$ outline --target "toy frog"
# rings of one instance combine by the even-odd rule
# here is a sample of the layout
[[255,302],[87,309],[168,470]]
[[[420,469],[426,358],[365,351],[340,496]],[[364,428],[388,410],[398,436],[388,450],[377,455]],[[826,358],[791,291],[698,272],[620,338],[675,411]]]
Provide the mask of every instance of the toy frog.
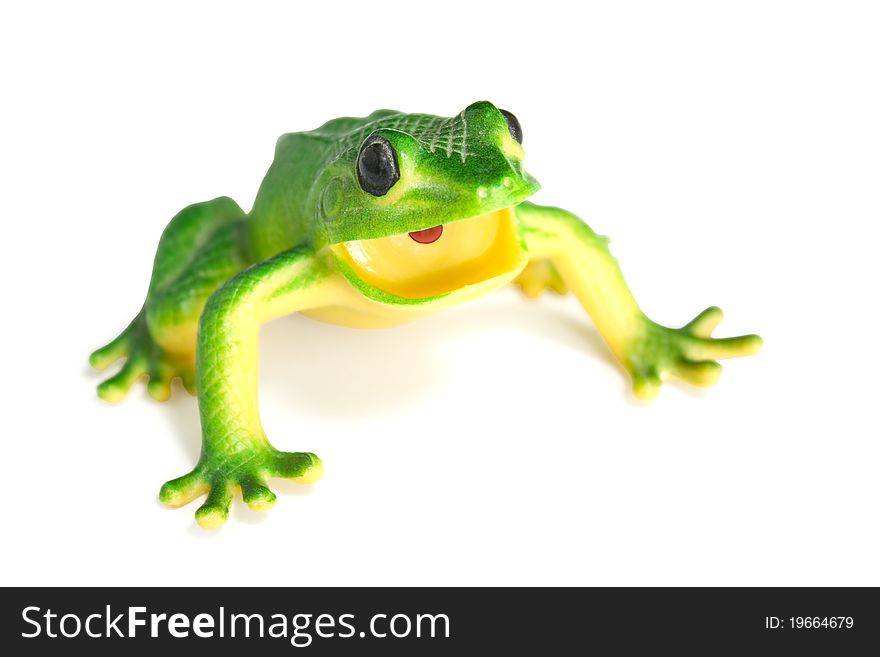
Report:
[[513,281],[531,298],[548,289],[573,292],[632,379],[635,396],[648,399],[658,392],[662,380],[671,374],[699,387],[716,383],[722,369],[715,359],[756,354],[762,343],[756,334],[715,340],[710,336],[723,314],[713,306],[681,328],[667,328],[648,319],[637,305],[604,239],[571,212],[526,201],[540,186],[523,168],[522,128],[514,115],[485,101],[473,103],[453,118],[379,110],[363,118],[339,118],[311,131],[283,135],[249,214],[226,196],[186,207],[170,221],[160,240],[143,309],[116,339],[91,354],[90,363],[99,370],[124,357],[122,370],[97,386],[98,396],[110,402],[122,400],[136,379],[148,377],[147,392],[157,400],[167,400],[174,377],[198,398],[203,442],[201,456],[194,470],[161,486],[160,501],[175,508],[207,494],[195,515],[200,526],[211,529],[225,523],[235,490],[254,511],[268,509],[277,499],[265,483],[268,477],[285,477],[305,484],[322,476],[322,462],[312,453],[278,451],[266,438],[258,412],[257,389],[258,334],[260,324],[292,312],[346,326],[369,328],[397,325],[472,300]]

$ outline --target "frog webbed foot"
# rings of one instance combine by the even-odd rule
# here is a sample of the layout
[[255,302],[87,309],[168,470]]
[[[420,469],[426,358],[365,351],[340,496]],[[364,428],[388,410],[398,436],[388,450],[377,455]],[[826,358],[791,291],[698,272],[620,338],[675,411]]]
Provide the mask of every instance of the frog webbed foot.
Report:
[[193,360],[174,356],[161,348],[151,337],[143,309],[122,333],[109,343],[93,352],[89,358],[90,365],[99,370],[103,370],[118,360],[124,358],[125,362],[120,370],[114,375],[97,385],[97,395],[108,402],[117,402],[123,400],[136,380],[148,378],[147,390],[150,396],[158,401],[163,401],[169,399],[172,379],[179,378],[190,393],[195,395],[195,369]]
[[669,374],[696,386],[704,387],[713,385],[719,378],[722,368],[716,360],[753,355],[761,349],[762,341],[758,335],[747,335],[725,338],[713,338],[712,333],[724,316],[720,308],[709,307],[682,328],[674,329],[660,325],[645,318],[638,339],[633,342],[624,361],[632,376],[634,392],[638,398],[649,399],[658,393],[663,379]]
[[240,490],[243,501],[254,511],[265,511],[274,505],[276,497],[265,482],[268,477],[288,478],[305,485],[318,481],[323,473],[322,463],[315,454],[303,452],[282,452],[270,447],[263,452],[245,459],[224,459],[205,457],[194,470],[183,476],[165,483],[160,490],[160,501],[171,507],[180,507],[203,495],[207,495],[206,501],[195,511],[196,522],[202,527],[208,529],[218,528],[226,522],[235,491]]

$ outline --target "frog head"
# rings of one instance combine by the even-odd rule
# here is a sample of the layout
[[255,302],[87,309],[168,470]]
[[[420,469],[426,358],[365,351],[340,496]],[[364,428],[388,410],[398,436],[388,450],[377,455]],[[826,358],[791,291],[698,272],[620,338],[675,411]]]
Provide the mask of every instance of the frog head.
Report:
[[524,257],[516,230],[513,208],[539,189],[538,182],[523,169],[522,129],[514,115],[485,101],[474,103],[452,118],[378,111],[345,140],[322,173],[316,205],[322,241],[363,280],[402,296],[415,297],[440,294],[496,276],[521,265]]

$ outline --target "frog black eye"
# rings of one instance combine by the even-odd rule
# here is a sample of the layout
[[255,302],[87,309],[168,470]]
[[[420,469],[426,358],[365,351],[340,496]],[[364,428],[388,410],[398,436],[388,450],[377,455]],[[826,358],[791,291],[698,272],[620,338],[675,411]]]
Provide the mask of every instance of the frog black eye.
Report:
[[521,125],[516,117],[510,112],[501,108],[499,111],[505,119],[507,123],[509,131],[513,139],[519,143],[522,144],[523,137]]
[[357,162],[357,175],[359,184],[363,190],[377,197],[385,195],[394,184],[399,180],[400,176],[396,152],[388,140],[378,135],[373,135],[366,140],[361,148]]

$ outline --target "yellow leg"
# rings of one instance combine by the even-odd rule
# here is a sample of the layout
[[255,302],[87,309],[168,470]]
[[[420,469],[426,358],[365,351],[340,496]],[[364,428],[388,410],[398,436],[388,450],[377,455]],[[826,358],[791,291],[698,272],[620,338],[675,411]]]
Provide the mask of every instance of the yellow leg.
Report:
[[[751,355],[759,350],[762,342],[760,337],[752,335],[721,339],[711,339],[711,333],[722,317],[720,309],[709,308],[679,330],[662,326],[652,321],[643,314],[625,281],[616,260],[609,251],[607,239],[597,235],[575,215],[557,208],[539,206],[526,202],[517,207],[517,217],[530,254],[530,266],[544,267],[543,262],[551,262],[562,281],[576,296],[617,358],[632,376],[634,393],[642,399],[656,396],[664,378],[672,375],[699,386],[713,385],[720,375],[721,367],[714,359]],[[538,286],[537,273],[531,273],[522,288],[528,294]]]

